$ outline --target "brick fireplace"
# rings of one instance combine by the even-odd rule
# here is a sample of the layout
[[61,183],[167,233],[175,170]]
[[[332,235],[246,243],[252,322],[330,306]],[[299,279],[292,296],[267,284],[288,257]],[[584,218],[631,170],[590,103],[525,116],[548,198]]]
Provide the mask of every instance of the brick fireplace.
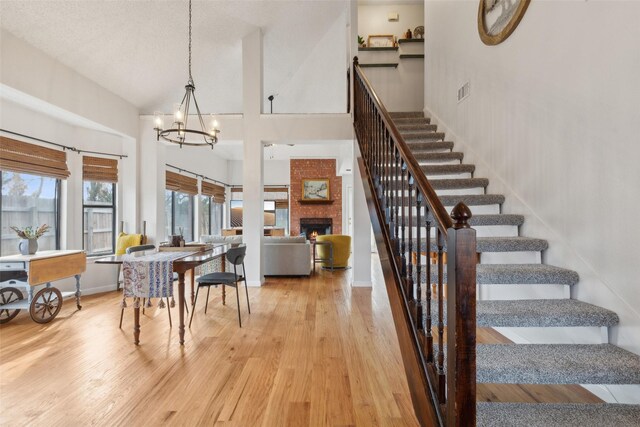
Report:
[[[336,159],[291,159],[290,164],[290,235],[295,236],[301,234],[301,219],[331,219],[331,234],[342,234],[342,177],[336,175]],[[327,177],[330,181],[330,195],[331,203],[299,203],[302,196],[302,179],[323,179]]]

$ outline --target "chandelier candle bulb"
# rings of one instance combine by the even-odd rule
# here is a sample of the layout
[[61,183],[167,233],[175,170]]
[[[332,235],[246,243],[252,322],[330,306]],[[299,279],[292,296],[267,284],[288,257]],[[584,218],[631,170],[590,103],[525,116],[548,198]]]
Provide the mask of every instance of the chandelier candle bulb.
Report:
[[154,112],[154,118],[155,130],[163,130],[164,128],[164,114],[160,112]]

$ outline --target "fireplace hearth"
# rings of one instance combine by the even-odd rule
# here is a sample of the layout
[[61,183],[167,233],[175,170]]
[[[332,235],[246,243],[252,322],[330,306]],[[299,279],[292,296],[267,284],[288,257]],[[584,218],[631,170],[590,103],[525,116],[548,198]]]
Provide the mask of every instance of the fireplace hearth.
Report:
[[300,234],[305,235],[307,239],[311,238],[314,232],[318,235],[324,235],[332,233],[332,218],[300,218]]

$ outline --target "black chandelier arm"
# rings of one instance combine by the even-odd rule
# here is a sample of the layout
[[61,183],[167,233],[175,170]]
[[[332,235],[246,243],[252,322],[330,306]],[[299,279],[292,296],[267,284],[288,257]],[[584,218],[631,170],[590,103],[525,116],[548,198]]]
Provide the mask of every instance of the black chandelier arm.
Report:
[[[211,136],[209,133],[193,129],[188,129],[177,128],[173,129],[157,130],[157,138],[159,141],[161,137],[165,141],[181,145],[192,146],[209,146],[213,147],[217,142],[217,134],[219,131],[215,130],[216,136]],[[184,136],[181,138],[172,138],[168,135],[175,134],[179,134],[181,133],[185,134],[188,133],[193,134],[200,135],[204,137],[204,143],[188,142],[185,141]]]

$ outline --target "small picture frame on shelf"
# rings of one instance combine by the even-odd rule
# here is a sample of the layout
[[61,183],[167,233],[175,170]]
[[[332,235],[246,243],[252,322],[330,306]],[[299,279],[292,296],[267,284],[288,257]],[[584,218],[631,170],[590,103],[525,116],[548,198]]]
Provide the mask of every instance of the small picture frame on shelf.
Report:
[[394,47],[394,35],[368,35],[367,46],[369,47]]
[[323,201],[330,200],[330,181],[327,177],[322,179],[302,179],[302,201]]

